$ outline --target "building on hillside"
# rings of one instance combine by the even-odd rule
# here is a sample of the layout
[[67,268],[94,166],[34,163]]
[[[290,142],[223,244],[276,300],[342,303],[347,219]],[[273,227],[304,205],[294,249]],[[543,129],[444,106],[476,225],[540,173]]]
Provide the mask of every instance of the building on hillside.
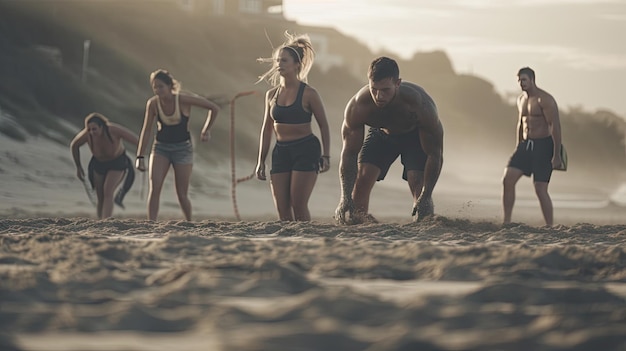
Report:
[[195,15],[228,16],[250,15],[257,16],[266,16],[283,17],[283,0],[173,0],[180,3],[181,7],[186,11],[191,12]]
[[325,73],[333,67],[340,67],[344,65],[344,60],[342,56],[335,54],[331,53],[329,46],[329,39],[327,35],[316,33],[308,33],[315,51],[315,65],[318,66],[321,71]]
[[334,68],[339,68],[345,72],[359,79],[365,77],[370,62],[373,58],[371,51],[363,44],[342,34],[332,27],[306,27],[305,30],[311,39],[314,48],[316,53],[315,64],[324,74]]

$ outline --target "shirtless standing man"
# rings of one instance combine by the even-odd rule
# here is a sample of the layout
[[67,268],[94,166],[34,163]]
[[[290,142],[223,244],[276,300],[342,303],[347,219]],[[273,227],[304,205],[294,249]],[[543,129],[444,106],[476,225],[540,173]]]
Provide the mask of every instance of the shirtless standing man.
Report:
[[535,192],[539,200],[545,223],[549,226],[553,226],[553,208],[551,199],[548,193],[548,186],[553,168],[561,168],[561,131],[558,108],[556,101],[550,94],[536,86],[535,79],[535,73],[530,67],[523,67],[518,72],[518,79],[522,92],[517,101],[519,116],[517,127],[517,147],[508,164],[503,177],[503,192],[504,224],[510,223],[515,199],[515,185],[522,175],[529,176],[533,174]]
[[[434,102],[424,89],[410,82],[403,82],[399,77],[399,69],[395,60],[385,57],[379,57],[371,63],[368,73],[369,84],[360,89],[349,101],[345,109],[342,130],[343,146],[340,163],[340,179],[342,191],[340,202],[335,212],[335,219],[342,224],[352,224],[377,221],[368,213],[370,193],[376,181],[384,179],[389,168],[399,155],[404,166],[403,179],[407,180],[413,197],[413,220],[418,221],[434,213],[432,193],[441,171],[443,160],[443,128]],[[364,143],[365,125],[370,127]],[[348,211],[351,218],[345,217]]]

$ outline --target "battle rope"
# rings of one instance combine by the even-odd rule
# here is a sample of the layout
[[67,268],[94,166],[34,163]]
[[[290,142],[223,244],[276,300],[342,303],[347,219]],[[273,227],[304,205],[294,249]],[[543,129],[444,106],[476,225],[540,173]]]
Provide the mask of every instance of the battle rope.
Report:
[[246,177],[240,178],[236,178],[235,155],[235,100],[240,97],[251,95],[256,93],[256,91],[248,91],[244,92],[241,92],[235,95],[230,101],[231,124],[230,127],[230,145],[231,167],[231,194],[234,212],[236,217],[239,222],[241,219],[238,208],[237,204],[236,193],[236,187],[238,183],[246,181],[251,179],[255,176],[254,172]]

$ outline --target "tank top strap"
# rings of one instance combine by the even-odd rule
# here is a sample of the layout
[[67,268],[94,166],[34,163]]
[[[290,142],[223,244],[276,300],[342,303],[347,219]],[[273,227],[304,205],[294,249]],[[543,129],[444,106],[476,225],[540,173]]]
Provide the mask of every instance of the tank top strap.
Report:
[[174,98],[175,102],[175,109],[172,115],[169,115],[165,114],[163,110],[161,104],[160,99],[157,95],[157,104],[159,115],[159,117],[166,118],[172,118],[181,116],[180,111],[179,94],[176,94]]
[[176,94],[175,97],[175,107],[174,116],[179,116],[177,117],[182,118],[182,114],[180,108],[180,101],[179,103],[180,94]]
[[158,95],[156,97],[156,101],[157,105],[158,115],[157,117],[162,118],[160,117],[164,116],[164,113],[162,109],[160,99]]

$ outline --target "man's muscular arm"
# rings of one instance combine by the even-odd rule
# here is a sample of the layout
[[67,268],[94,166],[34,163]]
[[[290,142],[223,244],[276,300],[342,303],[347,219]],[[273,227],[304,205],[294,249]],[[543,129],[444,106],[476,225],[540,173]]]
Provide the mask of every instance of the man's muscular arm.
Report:
[[342,192],[342,197],[347,198],[352,198],[352,193],[356,179],[358,164],[357,162],[358,154],[362,145],[364,134],[364,126],[355,130],[351,128],[344,122],[342,129],[343,146],[340,163],[340,177]]
[[365,124],[359,120],[355,113],[355,102],[353,98],[346,107],[342,129],[342,135],[343,145],[339,168],[341,191],[341,197],[339,205],[335,213],[335,219],[341,223],[346,225],[346,211],[352,215],[354,211],[354,205],[352,201],[352,193],[356,181],[358,165],[357,161],[358,155],[363,143]]
[[518,108],[518,119],[516,127],[516,147],[520,142],[524,140],[523,128],[523,124],[522,120],[523,116],[522,114],[523,108],[523,104],[527,103],[527,100],[525,99],[525,95],[521,94],[518,98],[517,104]]
[[442,168],[443,160],[443,127],[438,117],[436,107],[434,105],[426,107],[420,123],[420,138],[422,148],[427,155],[427,159],[424,172],[424,184],[417,202],[414,209],[414,214],[417,213],[417,220],[421,220],[426,216],[434,214],[434,207],[432,201],[432,194],[439,177]]
[[538,100],[540,107],[541,107],[552,136],[554,144],[554,150],[552,162],[552,167],[557,168],[561,166],[562,161],[560,156],[561,142],[562,144],[561,135],[561,129],[558,108],[557,104],[555,100],[552,96],[548,95]]

